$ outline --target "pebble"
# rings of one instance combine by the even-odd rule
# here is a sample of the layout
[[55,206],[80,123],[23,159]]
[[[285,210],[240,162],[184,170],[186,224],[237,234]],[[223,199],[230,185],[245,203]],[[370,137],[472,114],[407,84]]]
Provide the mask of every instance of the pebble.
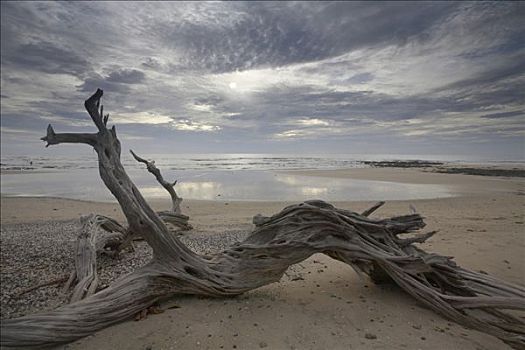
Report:
[[[2,283],[0,290],[0,315],[3,320],[52,309],[69,302],[71,290],[67,293],[60,293],[63,283],[42,287],[19,296],[20,292],[33,286],[59,278],[69,274],[74,269],[74,257],[76,242],[80,226],[78,220],[69,220],[65,221],[54,221],[26,224],[1,224],[0,239],[2,243],[0,254],[2,265],[0,276]],[[102,254],[97,257],[98,276],[100,288],[107,286],[120,277],[133,271],[149,262],[152,257],[152,250],[144,241],[135,242],[135,252],[124,252],[117,258]],[[248,231],[231,230],[211,235],[204,231],[195,230],[178,238],[191,249],[201,254],[210,254],[221,251],[242,240],[247,236]]]
[[374,334],[370,333],[366,333],[365,336],[366,339],[377,339],[377,336]]

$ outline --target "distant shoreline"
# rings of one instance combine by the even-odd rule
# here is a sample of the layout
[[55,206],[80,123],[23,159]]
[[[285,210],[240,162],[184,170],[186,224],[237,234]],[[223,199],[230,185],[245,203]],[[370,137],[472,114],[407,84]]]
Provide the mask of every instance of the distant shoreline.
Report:
[[[216,171],[217,170],[230,170],[234,171],[245,170],[291,171],[341,170],[345,170],[357,168],[388,168],[419,169],[425,171],[440,173],[457,174],[486,176],[519,177],[525,177],[525,161],[502,161],[497,163],[491,162],[472,163],[459,161],[454,162],[423,160],[384,160],[380,161],[360,160],[356,160],[355,164],[362,165],[355,167],[330,167],[324,168],[306,167],[274,168],[262,169],[252,168],[231,169],[227,168],[223,169],[213,167],[208,169],[204,167],[200,170]],[[0,169],[0,175],[23,174],[48,173],[56,173],[76,169],[75,167],[67,168],[57,168],[47,167],[47,169],[39,169],[32,167],[11,167]],[[170,169],[174,171],[196,170],[197,169]]]

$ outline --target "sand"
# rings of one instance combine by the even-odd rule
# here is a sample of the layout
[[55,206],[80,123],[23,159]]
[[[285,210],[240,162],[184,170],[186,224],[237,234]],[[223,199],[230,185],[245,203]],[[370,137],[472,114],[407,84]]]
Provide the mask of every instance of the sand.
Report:
[[[192,297],[177,297],[175,301],[179,307],[137,322],[131,321],[116,325],[66,346],[70,349],[233,349],[496,349],[508,349],[506,345],[494,337],[459,326],[426,309],[396,287],[379,287],[360,277],[349,267],[324,256],[317,255],[291,268],[281,281],[234,298],[226,299],[211,299]],[[341,170],[294,171],[302,175],[314,176],[328,185],[331,177],[350,178],[429,184],[448,184],[458,195],[452,198],[406,201],[390,201],[376,213],[377,217],[408,213],[410,204],[426,217],[427,229],[441,231],[421,247],[425,249],[453,256],[460,265],[475,270],[482,270],[506,280],[523,284],[525,273],[525,179],[500,178],[450,174],[435,174],[413,169],[378,168]],[[117,204],[80,201],[54,198],[13,198],[1,197],[1,219],[4,226],[77,219],[79,215],[95,212],[123,219]],[[290,202],[231,202],[184,200],[183,208],[198,232],[211,235],[230,230],[251,230],[251,216],[258,213],[271,216]],[[348,202],[333,203],[340,207],[361,212],[373,202]],[[151,203],[155,209],[169,208],[168,199]],[[3,269],[10,263],[2,260]]]

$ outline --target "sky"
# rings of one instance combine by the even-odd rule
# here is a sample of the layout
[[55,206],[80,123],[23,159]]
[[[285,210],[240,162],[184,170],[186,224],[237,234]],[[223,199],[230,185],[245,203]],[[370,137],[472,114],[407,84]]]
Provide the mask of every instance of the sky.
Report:
[[115,124],[124,149],[132,148],[140,154],[169,153],[420,154],[466,155],[504,159],[525,159],[525,3],[512,2],[194,2],[9,2],[1,1],[1,137],[2,155],[80,154],[90,152],[86,145],[63,145],[45,149],[41,138],[50,122],[57,132],[94,132],[95,128],[83,107],[83,101],[99,88],[104,90],[103,104],[110,117],[109,124]]

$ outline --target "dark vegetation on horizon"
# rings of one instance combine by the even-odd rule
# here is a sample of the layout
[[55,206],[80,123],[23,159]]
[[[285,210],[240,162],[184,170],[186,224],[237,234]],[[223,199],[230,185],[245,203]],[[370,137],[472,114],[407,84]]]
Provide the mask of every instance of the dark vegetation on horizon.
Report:
[[473,167],[448,167],[442,162],[432,161],[410,160],[404,161],[401,160],[397,161],[363,161],[362,163],[372,167],[391,168],[432,168],[431,171],[437,173],[460,174],[468,175],[491,176],[514,177],[525,177],[525,169],[516,168],[508,169]]
[[434,170],[434,172],[442,173],[471,175],[490,176],[517,177],[525,177],[525,170],[517,168],[509,169],[495,169],[473,168],[441,168],[441,167]]
[[362,163],[369,166],[374,167],[384,167],[405,168],[418,168],[438,166],[445,164],[442,162],[433,161],[415,160],[395,160],[393,161],[363,161]]

